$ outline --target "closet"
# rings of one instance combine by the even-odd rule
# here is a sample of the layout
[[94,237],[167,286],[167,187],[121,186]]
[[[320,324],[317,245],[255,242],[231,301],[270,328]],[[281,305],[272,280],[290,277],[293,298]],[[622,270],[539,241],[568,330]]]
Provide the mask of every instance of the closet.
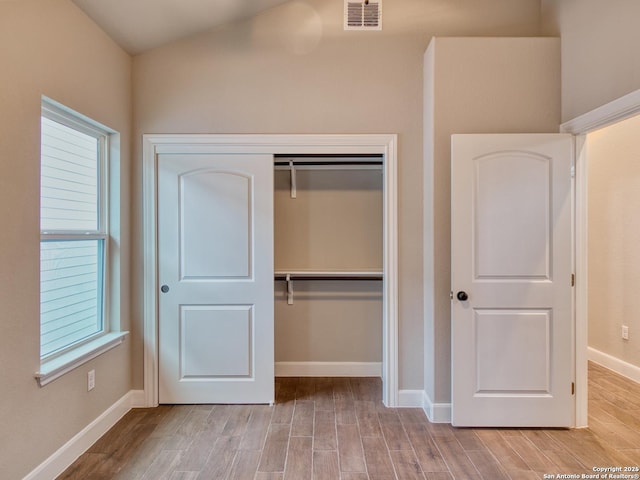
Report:
[[397,135],[144,135],[144,242],[145,396],[148,407],[163,403],[272,403],[274,398],[274,376],[381,376],[385,405],[398,406],[397,215]]
[[274,160],[274,196],[275,376],[380,376],[382,359],[383,273],[383,157],[379,155],[275,155]]

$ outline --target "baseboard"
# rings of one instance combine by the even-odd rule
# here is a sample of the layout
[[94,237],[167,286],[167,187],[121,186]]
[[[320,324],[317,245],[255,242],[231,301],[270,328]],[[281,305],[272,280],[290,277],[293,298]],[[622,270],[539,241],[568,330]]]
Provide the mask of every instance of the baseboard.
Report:
[[420,390],[400,390],[398,393],[398,407],[402,407],[407,408],[414,407],[423,408],[424,405],[423,402],[424,391]]
[[129,411],[133,406],[144,405],[144,391],[131,391],[126,394],[66,443],[22,480],[50,480],[57,477],[88,449]]
[[640,384],[640,367],[634,365],[626,362],[618,358],[590,347],[588,347],[588,360],[592,361]]
[[133,390],[129,392],[130,398],[130,408],[145,408],[147,407],[146,403],[145,390]]
[[382,364],[379,362],[275,362],[275,376],[280,377],[380,377],[382,372]]
[[430,422],[435,423],[451,423],[452,413],[452,407],[451,403],[434,403],[430,398],[426,392],[423,392],[423,409]]

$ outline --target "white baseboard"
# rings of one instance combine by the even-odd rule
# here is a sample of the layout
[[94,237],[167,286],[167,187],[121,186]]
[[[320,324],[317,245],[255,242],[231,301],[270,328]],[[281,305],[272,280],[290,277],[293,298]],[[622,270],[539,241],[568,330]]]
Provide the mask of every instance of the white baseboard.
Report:
[[420,390],[400,390],[398,393],[398,407],[402,407],[407,408],[414,407],[423,408],[424,406],[423,401],[424,391]]
[[590,347],[588,347],[588,360],[592,361],[615,372],[632,380],[640,384],[640,367],[637,366],[624,361],[618,358]]
[[382,372],[382,364],[379,362],[275,362],[275,376],[282,377],[380,377]]
[[433,403],[425,391],[421,390],[399,390],[399,407],[413,407],[422,408],[431,423],[451,423],[451,403]]
[[130,398],[130,408],[145,408],[147,407],[146,403],[145,390],[133,390],[129,392]]
[[423,392],[423,409],[430,422],[435,423],[451,423],[452,413],[452,408],[451,403],[434,403],[427,394],[426,392]]
[[133,407],[144,404],[144,391],[131,391],[127,393],[65,444],[22,480],[50,480],[57,477],[112,427]]

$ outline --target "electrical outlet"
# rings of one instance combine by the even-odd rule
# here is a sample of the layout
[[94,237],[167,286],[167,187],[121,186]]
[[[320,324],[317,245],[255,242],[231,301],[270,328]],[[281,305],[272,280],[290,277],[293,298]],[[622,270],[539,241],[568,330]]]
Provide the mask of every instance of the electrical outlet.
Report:
[[629,327],[625,325],[623,325],[622,328],[622,339],[627,340],[629,339]]
[[87,390],[90,391],[94,389],[95,387],[95,370],[90,370],[87,375]]

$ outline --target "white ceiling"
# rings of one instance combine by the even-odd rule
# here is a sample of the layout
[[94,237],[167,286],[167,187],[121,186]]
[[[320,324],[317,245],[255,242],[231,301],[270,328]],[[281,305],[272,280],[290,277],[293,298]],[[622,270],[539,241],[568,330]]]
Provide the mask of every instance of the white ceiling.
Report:
[[128,53],[137,54],[175,40],[230,22],[249,17],[277,5],[284,3],[289,0],[73,0],[75,4],[90,17]]

